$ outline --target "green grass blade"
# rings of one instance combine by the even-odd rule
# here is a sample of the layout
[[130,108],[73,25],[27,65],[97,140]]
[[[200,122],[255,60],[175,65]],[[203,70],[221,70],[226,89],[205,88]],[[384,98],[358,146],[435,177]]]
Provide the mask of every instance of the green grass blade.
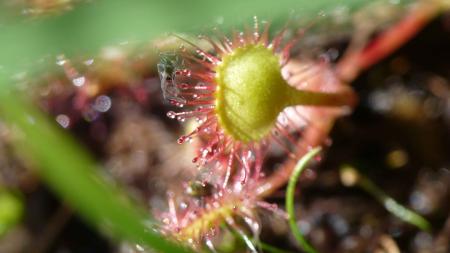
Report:
[[101,176],[92,158],[77,145],[75,141],[67,136],[63,131],[50,122],[44,115],[27,103],[23,101],[15,94],[8,94],[3,90],[0,94],[0,116],[12,127],[19,130],[21,136],[20,140],[16,143],[19,150],[36,163],[38,171],[44,181],[58,194],[83,216],[93,223],[111,232],[116,236],[162,252],[190,252],[189,250],[169,241],[154,231],[149,218],[143,211],[134,205],[118,188]]
[[297,226],[295,214],[294,203],[295,188],[299,177],[310,161],[313,158],[321,151],[321,147],[316,147],[303,156],[299,161],[293,171],[291,176],[287,187],[286,198],[286,210],[289,216],[289,225],[294,237],[303,249],[304,250],[309,253],[318,253],[307,241]]
[[340,167],[341,180],[344,185],[348,187],[354,186],[358,186],[374,197],[380,203],[385,207],[385,209],[395,216],[402,220],[419,228],[424,231],[430,232],[432,227],[430,223],[424,217],[410,209],[398,203],[395,199],[391,197],[387,194],[367,177],[364,175],[360,174],[358,170],[350,165],[344,165]]
[[358,185],[377,199],[389,212],[405,222],[413,225],[421,229],[421,230],[430,232],[432,227],[430,223],[423,217],[417,213],[407,208],[399,203],[394,199],[388,195],[377,186],[371,181],[367,178],[362,175],[360,181]]

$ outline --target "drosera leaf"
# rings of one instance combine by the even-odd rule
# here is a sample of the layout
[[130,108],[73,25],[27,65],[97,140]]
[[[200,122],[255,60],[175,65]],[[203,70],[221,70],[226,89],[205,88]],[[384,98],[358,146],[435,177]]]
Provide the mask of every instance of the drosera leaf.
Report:
[[299,160],[292,173],[287,187],[286,197],[286,201],[285,206],[286,206],[286,210],[289,216],[289,220],[288,218],[290,228],[293,235],[304,251],[311,253],[318,253],[307,241],[298,227],[296,221],[294,203],[295,188],[299,177],[311,160],[322,150],[320,146],[312,149],[307,153]]
[[150,248],[160,252],[193,252],[188,249],[168,240],[156,232],[151,219],[142,209],[132,203],[120,189],[112,183],[107,181],[100,173],[94,161],[77,143],[54,124],[49,121],[45,115],[19,96],[4,87],[0,91],[0,118],[4,120],[14,129],[20,133],[20,139],[15,143],[19,151],[34,162],[41,177],[57,194],[81,215],[93,224],[101,227],[118,238],[128,240],[146,248]]

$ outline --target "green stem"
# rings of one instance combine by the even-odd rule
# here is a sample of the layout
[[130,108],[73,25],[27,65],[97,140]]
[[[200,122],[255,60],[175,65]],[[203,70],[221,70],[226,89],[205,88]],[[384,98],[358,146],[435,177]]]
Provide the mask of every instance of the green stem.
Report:
[[343,181],[344,185],[349,186],[357,185],[373,196],[376,199],[391,213],[405,222],[416,226],[422,230],[427,231],[431,231],[431,225],[425,218],[413,211],[400,204],[394,199],[389,196],[381,189],[376,185],[368,178],[361,174],[354,168],[350,166],[343,166],[341,169],[341,177],[344,177]]
[[316,147],[303,156],[299,161],[293,171],[291,176],[287,187],[286,200],[286,209],[288,213],[289,217],[289,224],[294,237],[298,242],[303,249],[304,250],[309,253],[317,253],[317,251],[308,243],[299,229],[296,223],[294,204],[294,200],[295,190],[296,184],[301,173],[306,167],[312,158],[318,154],[321,150],[321,147]]
[[431,231],[431,225],[425,218],[413,211],[400,204],[394,199],[389,196],[384,192],[377,186],[366,177],[361,177],[360,181],[359,181],[358,185],[373,196],[391,213],[407,223],[412,224],[425,231]]
[[288,100],[287,102],[289,106],[299,105],[312,106],[348,106],[352,107],[356,104],[357,98],[356,94],[350,89],[345,91],[329,93],[323,92],[317,92],[300,90],[290,87],[288,89]]

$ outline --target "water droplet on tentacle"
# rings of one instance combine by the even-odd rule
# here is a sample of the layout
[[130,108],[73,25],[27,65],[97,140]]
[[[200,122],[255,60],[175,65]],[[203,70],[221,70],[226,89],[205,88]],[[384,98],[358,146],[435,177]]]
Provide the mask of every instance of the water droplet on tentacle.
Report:
[[173,111],[169,111],[168,113],[167,111],[167,115],[166,113],[167,117],[168,117],[172,119],[175,119],[176,115],[177,114]]
[[180,75],[188,77],[192,76],[191,75],[191,70],[187,69],[181,69],[183,70],[179,70],[175,71],[176,76],[177,75]]

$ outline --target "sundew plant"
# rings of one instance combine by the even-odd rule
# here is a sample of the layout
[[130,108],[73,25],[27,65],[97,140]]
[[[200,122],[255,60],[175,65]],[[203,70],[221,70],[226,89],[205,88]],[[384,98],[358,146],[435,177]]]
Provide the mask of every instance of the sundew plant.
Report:
[[386,252],[450,252],[450,161],[446,155],[450,149],[449,125],[450,119],[449,50],[450,36],[447,0],[249,1],[96,1],[20,1],[10,0],[1,4],[0,15],[0,183],[0,252]]

